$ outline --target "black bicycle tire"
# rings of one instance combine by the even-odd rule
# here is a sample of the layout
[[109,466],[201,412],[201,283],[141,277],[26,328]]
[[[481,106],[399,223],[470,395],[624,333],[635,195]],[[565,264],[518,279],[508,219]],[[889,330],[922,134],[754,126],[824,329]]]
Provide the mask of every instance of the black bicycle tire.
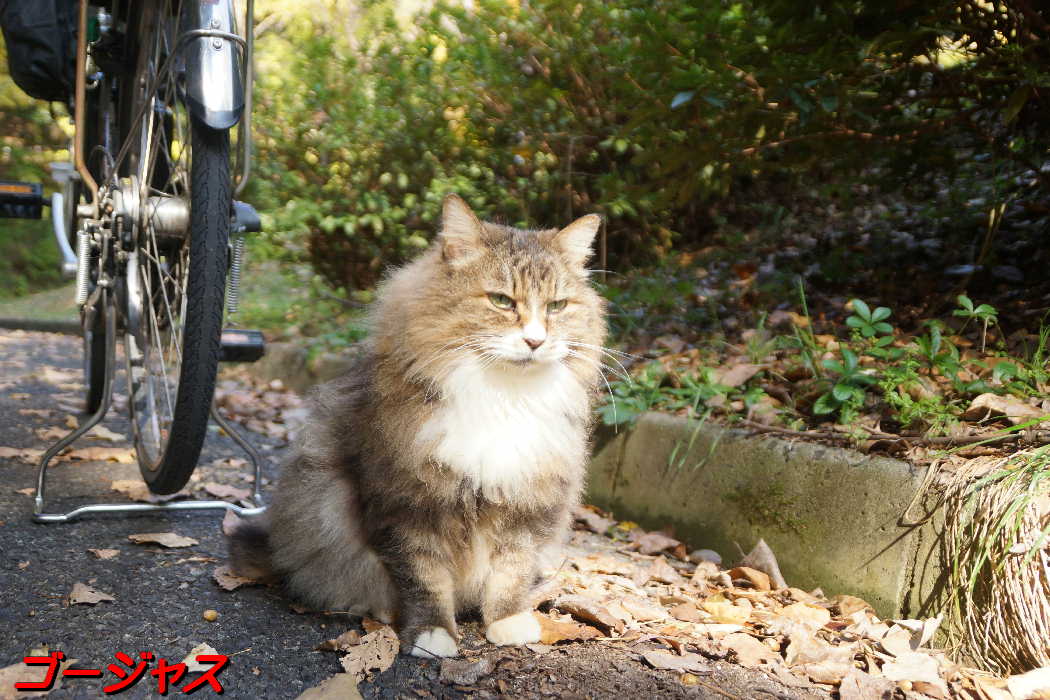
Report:
[[186,309],[178,390],[167,441],[161,450],[162,455],[153,469],[136,439],[141,474],[152,492],[162,494],[175,493],[188,482],[197,464],[206,436],[221,348],[221,335],[224,306],[232,193],[230,176],[228,131],[212,129],[191,118],[190,253],[185,293]]

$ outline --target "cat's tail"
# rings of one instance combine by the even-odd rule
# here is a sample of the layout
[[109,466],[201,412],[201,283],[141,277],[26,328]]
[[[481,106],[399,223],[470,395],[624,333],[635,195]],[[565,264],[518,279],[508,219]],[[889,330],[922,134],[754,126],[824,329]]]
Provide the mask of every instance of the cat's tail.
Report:
[[277,575],[272,564],[268,522],[264,516],[255,518],[240,518],[227,535],[230,566],[233,573],[239,576],[260,580],[272,579]]

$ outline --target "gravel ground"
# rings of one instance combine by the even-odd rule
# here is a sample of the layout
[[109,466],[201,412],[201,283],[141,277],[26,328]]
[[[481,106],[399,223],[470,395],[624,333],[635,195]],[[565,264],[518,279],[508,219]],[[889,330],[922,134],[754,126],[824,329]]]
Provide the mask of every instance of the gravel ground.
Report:
[[[16,458],[0,457],[0,630],[0,668],[20,663],[24,655],[45,645],[78,660],[77,668],[105,668],[119,651],[134,656],[147,651],[174,663],[203,641],[231,659],[219,677],[229,698],[293,698],[341,670],[337,654],[313,651],[320,642],[361,626],[359,618],[296,612],[277,588],[245,587],[226,593],[211,577],[226,555],[218,513],[100,516],[68,524],[39,525],[31,522],[32,496],[22,491],[35,485],[36,466]],[[787,687],[764,674],[723,661],[712,661],[707,672],[682,680],[677,672],[652,670],[624,644],[567,643],[541,655],[525,649],[496,649],[480,638],[476,621],[463,624],[465,651],[492,658],[494,671],[467,687],[439,679],[439,663],[400,656],[391,668],[360,683],[364,697],[594,697],[788,698],[827,697],[825,692]],[[50,442],[37,431],[64,427],[68,409],[83,392],[68,378],[80,370],[80,340],[74,337],[35,332],[0,331],[0,447],[42,449]],[[139,478],[134,463],[65,461],[50,469],[49,508],[62,510],[89,501],[122,501],[127,497],[110,490],[113,480]],[[244,469],[214,464],[223,457],[242,457],[235,445],[216,430],[209,437],[193,485],[213,481],[247,489]],[[67,679],[50,698],[96,698],[115,677],[105,671],[104,679]],[[199,540],[199,544],[179,550],[131,543],[128,534],[170,531]],[[78,581],[113,596],[113,602],[66,606],[67,596]],[[273,478],[281,448],[274,440],[246,432],[266,457],[264,486]],[[120,696],[132,698],[161,697],[149,673]],[[131,433],[124,413],[112,410],[105,427],[124,436]],[[115,558],[100,560],[88,551],[92,548],[120,550]],[[128,448],[128,442],[105,443],[86,439],[82,444]],[[214,622],[204,620],[205,610],[219,612]],[[0,686],[0,698],[9,698],[12,688]],[[122,375],[116,387],[119,396],[124,391]],[[199,696],[213,693],[205,686]]]

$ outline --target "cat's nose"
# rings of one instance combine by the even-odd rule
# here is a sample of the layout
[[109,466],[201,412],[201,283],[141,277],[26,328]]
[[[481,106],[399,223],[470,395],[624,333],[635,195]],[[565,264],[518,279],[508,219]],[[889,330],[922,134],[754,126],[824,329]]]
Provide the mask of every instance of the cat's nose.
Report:
[[531,338],[526,336],[522,338],[526,344],[533,350],[535,350],[543,344],[544,340],[543,338]]

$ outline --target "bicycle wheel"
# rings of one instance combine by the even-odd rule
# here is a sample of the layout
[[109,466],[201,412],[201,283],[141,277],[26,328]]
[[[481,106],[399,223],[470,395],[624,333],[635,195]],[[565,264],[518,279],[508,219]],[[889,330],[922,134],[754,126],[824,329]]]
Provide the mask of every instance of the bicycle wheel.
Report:
[[193,119],[180,100],[180,76],[168,59],[173,42],[177,8],[160,9],[158,16],[141,20],[146,41],[141,45],[135,84],[148,86],[143,92],[138,148],[131,160],[135,174],[126,184],[138,213],[134,249],[129,253],[126,273],[127,327],[125,347],[128,366],[129,398],[136,448],[142,476],[153,493],[170,494],[184,487],[197,463],[206,434],[219,358],[232,202],[229,161],[229,135],[225,130],[216,131]]

